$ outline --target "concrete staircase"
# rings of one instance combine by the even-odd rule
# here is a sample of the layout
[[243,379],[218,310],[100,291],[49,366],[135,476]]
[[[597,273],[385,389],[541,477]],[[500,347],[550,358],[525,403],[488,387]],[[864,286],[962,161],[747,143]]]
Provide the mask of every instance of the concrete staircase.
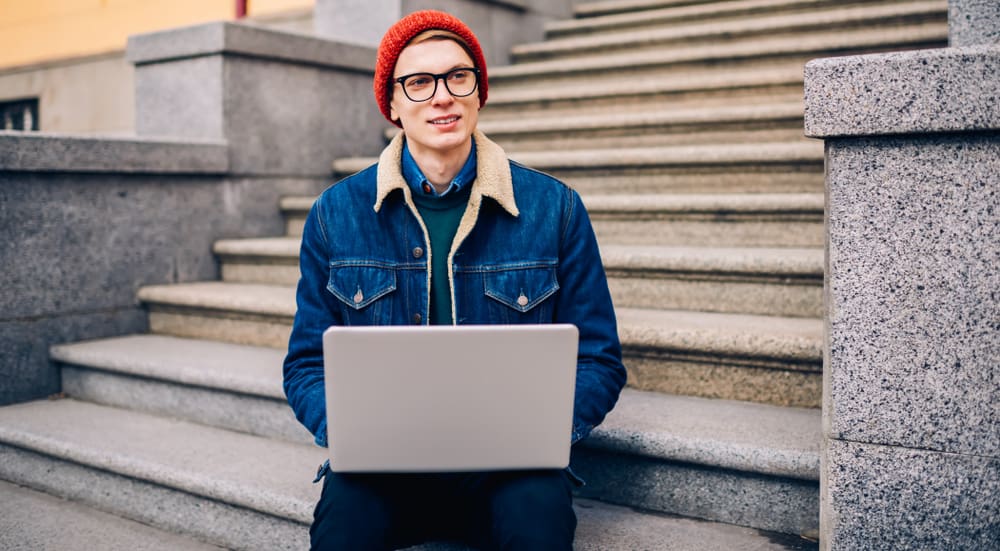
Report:
[[[574,467],[588,481],[579,501],[578,549],[810,549],[814,545],[798,537],[818,528],[820,411],[822,385],[823,145],[802,139],[802,65],[810,58],[860,52],[943,46],[947,41],[946,1],[729,0],[615,0],[580,5],[577,19],[549,24],[549,41],[514,48],[515,65],[490,69],[490,101],[479,126],[520,161],[559,177],[580,191],[594,220],[619,317],[630,387],[605,423],[574,454]],[[281,363],[294,313],[298,239],[312,197],[288,197],[280,205],[288,223],[286,237],[219,241],[214,248],[222,267],[222,281],[142,288],[138,296],[148,307],[152,334],[57,346],[50,353],[62,366],[65,398],[0,408],[0,478],[224,547],[239,549],[303,549],[318,489],[308,482],[324,454],[292,417],[280,389]],[[375,159],[338,159],[333,168],[339,177],[367,166]]]

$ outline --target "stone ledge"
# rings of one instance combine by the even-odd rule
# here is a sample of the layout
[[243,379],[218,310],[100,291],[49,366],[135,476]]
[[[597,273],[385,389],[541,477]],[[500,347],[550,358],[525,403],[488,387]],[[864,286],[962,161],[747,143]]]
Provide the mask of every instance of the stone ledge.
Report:
[[129,36],[126,52],[127,60],[137,65],[149,64],[173,59],[197,57],[222,54],[232,54],[322,66],[369,74],[373,74],[376,54],[375,49],[362,46],[332,41],[310,35],[273,30],[246,23],[213,22],[205,24],[145,34]]
[[159,138],[88,136],[47,133],[0,131],[0,170],[31,172],[93,172],[179,174],[223,174],[229,171],[228,146],[226,141],[193,139],[175,140]]
[[1000,46],[978,46],[966,48],[952,48],[812,60],[805,66],[805,135],[815,138],[941,132],[962,132],[1000,129],[1000,81],[996,77],[1000,72]]

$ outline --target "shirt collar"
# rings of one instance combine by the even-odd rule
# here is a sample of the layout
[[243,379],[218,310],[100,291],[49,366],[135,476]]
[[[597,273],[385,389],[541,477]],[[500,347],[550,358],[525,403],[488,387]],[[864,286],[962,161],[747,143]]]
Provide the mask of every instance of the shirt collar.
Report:
[[402,175],[413,193],[433,197],[441,197],[460,190],[469,185],[476,177],[477,172],[476,149],[476,144],[473,138],[469,155],[459,172],[444,191],[440,193],[427,180],[409,151],[408,144],[404,142],[402,152],[401,167]]
[[[481,202],[482,197],[489,197],[498,203],[506,212],[515,217],[520,216],[514,197],[510,166],[510,162],[502,148],[477,129],[473,135],[477,149],[476,157],[477,173],[472,185],[470,203],[478,206]],[[404,133],[399,132],[381,154],[377,163],[376,194],[373,210],[379,213],[383,202],[392,191],[399,189],[403,191],[405,201],[412,206],[411,191],[402,174],[401,163]]]

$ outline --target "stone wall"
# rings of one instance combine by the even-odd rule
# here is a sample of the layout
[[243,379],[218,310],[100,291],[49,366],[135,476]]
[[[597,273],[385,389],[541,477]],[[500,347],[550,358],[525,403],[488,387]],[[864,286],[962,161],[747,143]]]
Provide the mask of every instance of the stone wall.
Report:
[[[823,549],[897,548],[902,549],[988,549],[1000,543],[1000,378],[1000,224],[1000,47],[995,43],[955,48],[817,60],[806,66],[806,134],[826,139],[827,204],[826,357],[824,389],[824,448],[821,489],[821,545]],[[953,2],[951,16],[967,22],[964,2]],[[983,25],[992,18],[976,16],[971,19]],[[991,35],[979,29],[975,36]]]
[[135,37],[130,40],[127,56],[135,65],[138,136],[111,138],[39,133],[0,132],[0,232],[6,244],[0,249],[0,381],[0,404],[33,399],[60,391],[58,371],[47,359],[51,344],[146,331],[148,318],[135,296],[139,286],[216,279],[219,271],[211,246],[217,239],[284,235],[278,200],[284,195],[314,195],[330,184],[333,159],[350,155],[374,156],[383,148],[385,123],[371,99],[371,49],[241,24],[213,23]]

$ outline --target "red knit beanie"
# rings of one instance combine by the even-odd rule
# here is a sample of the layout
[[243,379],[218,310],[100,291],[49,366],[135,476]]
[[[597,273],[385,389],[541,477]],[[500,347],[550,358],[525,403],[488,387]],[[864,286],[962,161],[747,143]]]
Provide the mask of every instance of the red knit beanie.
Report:
[[474,65],[479,71],[478,93],[481,107],[486,104],[488,87],[486,64],[481,47],[475,35],[463,22],[450,14],[433,10],[424,10],[409,14],[390,27],[383,37],[378,49],[374,79],[374,95],[379,108],[386,119],[401,127],[398,121],[391,121],[390,100],[394,84],[392,80],[397,60],[401,52],[414,37],[425,31],[435,29],[449,31],[461,37],[466,43]]

